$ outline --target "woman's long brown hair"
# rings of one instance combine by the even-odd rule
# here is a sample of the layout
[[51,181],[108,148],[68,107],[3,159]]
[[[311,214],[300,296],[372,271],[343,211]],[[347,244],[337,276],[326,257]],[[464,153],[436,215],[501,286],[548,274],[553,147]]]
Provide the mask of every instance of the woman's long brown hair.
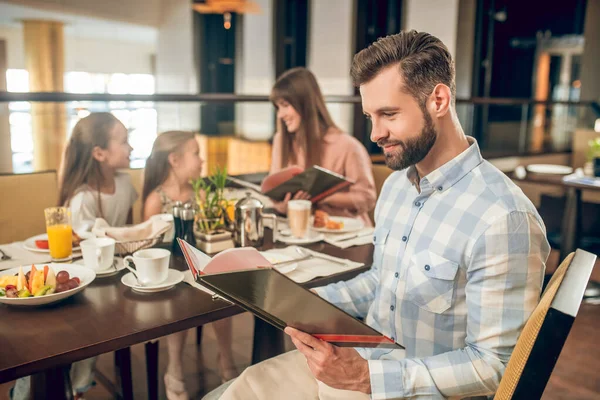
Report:
[[306,168],[321,163],[322,143],[323,137],[330,128],[339,130],[333,121],[326,107],[320,88],[314,75],[306,68],[299,67],[288,70],[278,78],[271,92],[270,99],[274,104],[281,100],[288,102],[298,113],[301,117],[300,127],[297,132],[291,133],[287,130],[287,126],[278,119],[277,128],[282,137],[282,168],[298,162],[297,156],[293,150],[293,143],[304,150],[306,157],[305,164]]
[[[110,138],[110,133],[116,125],[122,123],[111,113],[105,112],[101,113],[93,113],[77,122],[73,130],[63,157],[59,178],[59,206],[67,205],[71,199],[84,184],[98,191],[98,206],[102,217],[102,210],[100,202],[100,185],[103,180],[100,164],[92,155],[94,147],[107,149]],[[92,182],[97,187],[91,187]]]
[[144,172],[144,180],[142,200],[143,205],[148,196],[157,188],[165,182],[169,175],[171,168],[168,156],[172,153],[177,153],[182,152],[185,144],[190,140],[194,140],[196,135],[192,132],[178,131],[169,131],[158,135],[153,145],[152,151],[150,156],[147,160]]

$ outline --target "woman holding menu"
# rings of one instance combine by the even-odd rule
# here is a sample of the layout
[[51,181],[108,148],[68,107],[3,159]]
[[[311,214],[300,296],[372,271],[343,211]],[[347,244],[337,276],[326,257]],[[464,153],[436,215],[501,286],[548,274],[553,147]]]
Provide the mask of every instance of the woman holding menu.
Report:
[[[327,109],[315,76],[306,68],[294,68],[281,75],[273,87],[270,98],[277,110],[277,131],[273,140],[271,174],[292,166],[297,166],[303,169],[317,165],[342,175],[355,182],[350,187],[330,195],[317,203],[316,207],[331,215],[353,217],[362,219],[366,226],[372,226],[368,213],[375,207],[376,194],[370,158],[364,146],[355,138],[341,131],[334,123]],[[308,199],[307,193],[300,191],[296,193],[288,193],[283,201],[275,203],[275,208],[282,213],[287,213],[287,202],[291,199]]]

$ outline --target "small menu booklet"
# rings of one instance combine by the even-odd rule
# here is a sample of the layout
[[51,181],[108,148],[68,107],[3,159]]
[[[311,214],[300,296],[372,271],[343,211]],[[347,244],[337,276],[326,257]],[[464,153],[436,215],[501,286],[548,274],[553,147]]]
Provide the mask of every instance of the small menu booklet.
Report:
[[352,185],[353,181],[339,174],[319,166],[313,166],[305,170],[296,166],[292,166],[267,176],[260,186],[231,177],[228,177],[229,180],[241,186],[254,190],[259,193],[263,194],[276,201],[282,201],[288,193],[294,194],[301,190],[310,194],[312,203],[315,203],[327,197],[336,192]]
[[287,193],[293,194],[301,190],[310,194],[312,203],[315,203],[327,197],[336,192],[352,185],[354,182],[339,174],[319,166],[315,165],[303,171],[298,167],[291,167],[270,175],[265,178],[261,186],[262,193],[276,201],[282,201],[285,197]]
[[179,238],[178,240],[187,264],[196,282],[283,331],[287,325],[310,334],[315,337],[341,347],[376,347],[398,349],[404,348],[392,340],[288,278],[276,270],[271,263],[254,248],[238,248],[225,250],[212,258]]

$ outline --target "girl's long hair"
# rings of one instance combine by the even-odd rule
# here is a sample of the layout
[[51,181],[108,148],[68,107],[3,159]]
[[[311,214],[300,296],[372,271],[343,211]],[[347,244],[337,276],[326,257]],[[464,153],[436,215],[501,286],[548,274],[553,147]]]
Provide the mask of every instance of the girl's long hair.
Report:
[[165,182],[169,175],[171,168],[169,160],[169,154],[176,152],[182,152],[185,144],[190,140],[195,139],[195,135],[193,132],[179,131],[169,131],[158,135],[154,143],[150,157],[147,159],[144,174],[144,179],[142,199],[143,205],[149,195],[156,189]]
[[280,100],[285,100],[296,110],[301,117],[300,127],[297,132],[291,133],[287,130],[287,126],[278,119],[277,128],[282,136],[282,168],[288,165],[297,163],[296,155],[293,149],[293,142],[304,150],[306,157],[305,164],[306,168],[321,163],[322,138],[331,127],[340,130],[333,121],[328,111],[319,86],[315,77],[308,69],[301,67],[288,70],[278,78],[270,94],[270,100],[275,104]]
[[[103,180],[100,164],[92,155],[93,150],[96,146],[103,149],[107,149],[110,139],[110,133],[116,125],[121,123],[115,116],[107,112],[93,113],[78,121],[73,130],[63,156],[59,176],[59,206],[67,205],[71,199],[84,185],[88,185],[92,189],[97,190],[98,196],[98,205],[101,217],[103,215],[100,200],[100,185]],[[90,186],[93,182],[95,187]]]

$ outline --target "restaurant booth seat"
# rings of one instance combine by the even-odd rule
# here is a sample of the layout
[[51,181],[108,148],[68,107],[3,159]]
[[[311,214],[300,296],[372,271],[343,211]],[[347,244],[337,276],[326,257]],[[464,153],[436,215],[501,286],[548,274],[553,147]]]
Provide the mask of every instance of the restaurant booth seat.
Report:
[[596,255],[579,249],[566,257],[554,274],[543,293],[539,303],[526,323],[510,359],[494,399],[499,400],[541,399],[542,395],[573,324],[583,298],[584,292],[596,260]]
[[133,185],[138,195],[137,199],[133,206],[132,214],[133,218],[133,224],[138,224],[142,222],[142,218],[143,206],[142,201],[143,179],[143,169],[127,169],[122,171],[127,173],[130,177]]
[[45,224],[44,209],[57,205],[59,196],[57,174],[54,170],[25,174],[0,174],[0,187],[2,191],[0,198],[0,243],[10,243],[24,240],[32,236],[45,232]]
[[[10,243],[24,240],[32,236],[45,232],[45,226],[44,209],[58,205],[59,197],[58,178],[56,170],[22,174],[0,174],[0,187],[5,195],[0,198],[0,243]],[[133,207],[133,224],[142,223],[142,205],[143,169],[127,169],[122,171],[130,175],[132,183],[139,196]]]

